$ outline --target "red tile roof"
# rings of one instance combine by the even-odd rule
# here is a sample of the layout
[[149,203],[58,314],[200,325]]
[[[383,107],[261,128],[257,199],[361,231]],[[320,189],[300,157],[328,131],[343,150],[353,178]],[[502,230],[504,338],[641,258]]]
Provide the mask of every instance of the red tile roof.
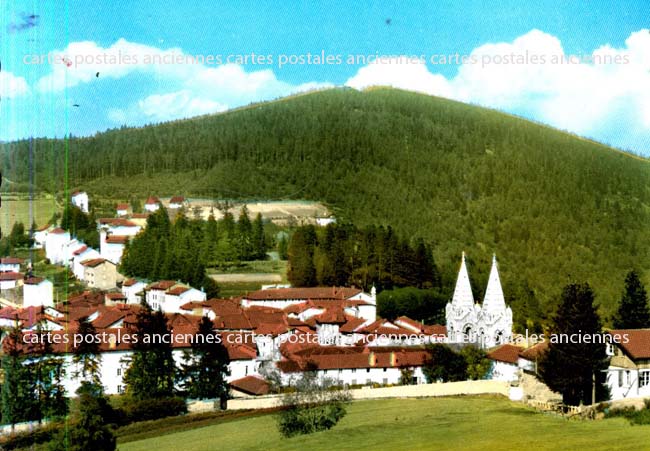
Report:
[[24,284],[29,285],[37,285],[44,281],[45,280],[44,278],[36,277],[30,277],[24,279]]
[[177,286],[166,291],[166,294],[178,296],[190,290],[190,287],[182,286]]
[[520,357],[527,360],[531,361],[535,361],[540,358],[543,353],[545,352],[548,347],[548,341],[543,341],[521,351],[520,353]]
[[186,199],[182,196],[175,196],[170,199],[170,204],[181,203],[183,203],[185,200]]
[[126,287],[129,287],[134,285],[139,282],[137,279],[130,278],[130,279],[125,280],[122,285]]
[[607,333],[617,338],[618,346],[622,348],[625,353],[634,360],[641,359],[650,359],[650,329],[622,329],[618,330],[612,330]]
[[49,232],[52,234],[63,234],[67,232],[63,229],[58,227]]
[[157,290],[166,291],[170,289],[172,287],[177,284],[177,282],[170,280],[164,280],[153,283],[146,288],[149,290]]
[[128,242],[131,237],[130,236],[122,235],[110,235],[106,237],[106,243],[113,244],[124,244]]
[[146,219],[151,214],[147,213],[135,213],[131,215],[131,218],[138,219]]
[[116,210],[128,210],[130,209],[130,205],[127,203],[123,203],[121,204],[117,204],[116,206]]
[[0,263],[3,264],[12,264],[10,265],[17,264],[21,264],[25,261],[24,260],[19,258],[13,257],[7,257],[0,259]]
[[0,281],[20,280],[24,279],[24,275],[20,273],[14,272],[4,272],[0,273]]
[[362,292],[361,290],[355,288],[341,287],[314,287],[310,288],[284,288],[260,290],[249,293],[244,298],[251,300],[309,300],[346,300]]
[[250,375],[243,378],[230,382],[230,386],[235,389],[244,393],[252,395],[264,395],[269,393],[269,384],[263,379],[259,377]]
[[98,266],[106,262],[110,263],[110,264],[114,265],[115,264],[103,258],[96,258],[94,259],[86,260],[80,263],[84,266],[93,268]]
[[517,364],[520,352],[523,351],[521,347],[510,344],[503,344],[497,348],[492,351],[488,353],[488,357],[492,360],[513,364]]
[[131,221],[127,219],[123,218],[101,218],[97,220],[100,224],[105,225],[103,224],[122,227],[138,227],[138,225]]
[[83,246],[73,252],[74,253],[72,254],[77,256],[83,253],[87,250],[88,250],[88,246],[84,245]]
[[146,204],[149,205],[153,205],[158,203],[159,202],[160,202],[158,198],[154,196],[151,196],[147,199]]

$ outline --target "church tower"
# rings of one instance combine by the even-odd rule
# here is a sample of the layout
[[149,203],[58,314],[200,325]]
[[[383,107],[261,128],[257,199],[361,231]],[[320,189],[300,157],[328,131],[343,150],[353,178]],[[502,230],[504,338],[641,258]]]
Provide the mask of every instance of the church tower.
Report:
[[479,307],[475,304],[465,260],[465,254],[463,251],[460,267],[452,301],[446,305],[446,314],[447,336],[449,343],[462,343],[468,340],[473,341],[476,334],[477,314]]
[[500,280],[496,255],[492,260],[492,266],[484,299],[482,306],[474,303],[472,291],[465,260],[465,253],[463,252],[457,281],[451,302],[446,305],[446,313],[447,337],[449,343],[473,343],[484,348],[492,347],[506,342],[512,338],[512,311],[506,304]]
[[512,336],[512,311],[506,305],[498,271],[497,257],[493,254],[492,266],[482,307],[478,317],[478,335],[481,347],[492,347],[506,342],[510,340]]

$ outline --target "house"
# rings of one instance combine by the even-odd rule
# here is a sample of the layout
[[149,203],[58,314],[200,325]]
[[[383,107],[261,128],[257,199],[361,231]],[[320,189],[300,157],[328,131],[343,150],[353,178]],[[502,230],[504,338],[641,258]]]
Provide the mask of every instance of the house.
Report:
[[368,306],[368,316],[372,316],[371,311],[376,310],[376,291],[374,287],[370,294],[365,293],[361,290],[356,288],[342,287],[312,287],[308,288],[271,288],[254,291],[242,297],[242,306],[247,307],[255,305],[283,309],[291,305],[303,303],[307,301],[328,303],[338,301],[361,301]]
[[29,277],[24,280],[23,293],[23,307],[33,307],[40,306],[53,307],[54,304],[53,299],[53,284],[49,280],[38,277]]
[[102,229],[108,234],[128,236],[136,236],[142,228],[141,226],[130,220],[125,218],[101,218],[97,220],[98,225],[98,229],[101,233]]
[[12,257],[7,257],[0,259],[0,272],[20,272],[20,268],[24,261],[23,259]]
[[75,277],[79,280],[84,281],[84,276],[85,268],[82,263],[83,262],[88,260],[95,259],[101,257],[99,252],[85,245],[84,245],[73,252],[72,266]]
[[23,285],[24,275],[20,273],[16,272],[4,272],[0,274],[0,290],[12,290],[17,288]]
[[52,227],[48,224],[44,226],[35,230],[32,236],[34,240],[33,248],[38,249],[42,249],[45,245],[46,239],[50,229]]
[[313,346],[290,353],[288,357],[277,363],[283,385],[290,385],[305,371],[315,371],[318,378],[327,378],[333,380],[336,385],[352,386],[380,384],[381,385],[398,384],[407,376],[412,383],[418,384],[427,382],[422,369],[430,356],[426,350],[415,348],[391,347],[373,349],[366,347],[325,347]]
[[64,247],[70,240],[70,233],[60,228],[55,228],[48,233],[45,243],[46,258],[49,259],[52,264],[65,264]]
[[141,298],[139,294],[143,292],[147,285],[145,282],[139,281],[135,279],[126,279],[122,284],[122,289],[121,287],[122,294],[126,297],[127,303],[132,304],[140,304]]
[[116,287],[117,274],[116,265],[112,262],[103,258],[94,258],[96,259],[87,260],[81,263],[84,268],[84,275],[83,279],[89,288],[93,288],[103,290],[108,290]]
[[131,214],[131,206],[127,203],[116,204],[116,215],[119,217],[126,216],[130,214]]
[[491,370],[490,371],[491,379],[496,380],[511,382],[517,381],[519,378],[519,361],[522,348],[511,344],[504,344],[489,352],[487,356],[492,362]]
[[316,224],[319,226],[324,227],[330,224],[335,224],[336,222],[336,218],[332,217],[324,217],[326,218],[318,217],[320,218],[316,218]]
[[89,213],[89,202],[87,193],[82,191],[76,191],[71,195],[71,200],[72,204],[79,208],[79,209],[85,213]]
[[149,212],[153,212],[157,211],[160,207],[160,201],[157,197],[153,196],[150,196],[147,200],[144,206],[145,211]]
[[608,353],[611,357],[606,376],[606,383],[609,388],[612,401],[627,398],[640,398],[650,396],[650,329],[628,329],[626,330],[612,330],[607,333],[613,339],[608,345]]
[[123,252],[124,252],[125,244],[130,240],[131,236],[125,235],[117,235],[107,234],[103,228],[100,232],[100,253],[101,257],[106,259],[116,264],[116,265],[120,263]]
[[206,300],[206,293],[183,284],[168,280],[163,280],[152,284],[145,288],[145,299],[152,309],[156,310],[160,310],[166,313],[186,313],[181,307],[190,302],[202,302]]
[[186,202],[185,198],[182,196],[175,196],[170,199],[169,204],[169,208],[172,209],[179,209],[185,207],[187,203]]
[[265,395],[269,394],[270,386],[268,382],[259,376],[251,375],[232,381],[229,383],[232,396],[236,398]]

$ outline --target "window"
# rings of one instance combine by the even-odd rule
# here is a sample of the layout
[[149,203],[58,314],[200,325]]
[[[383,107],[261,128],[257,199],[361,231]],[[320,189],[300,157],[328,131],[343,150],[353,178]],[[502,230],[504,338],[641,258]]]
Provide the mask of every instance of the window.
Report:
[[618,374],[618,383],[619,387],[622,387],[623,385],[623,371],[619,371]]
[[371,372],[370,371],[370,368],[367,368],[367,373]]
[[121,368],[117,368],[117,376],[121,376],[122,370]]
[[650,385],[650,371],[642,371],[640,372],[639,373],[639,388]]
[[355,386],[353,385],[357,385],[357,381],[356,379],[352,379],[351,384],[351,385]]
[[123,386],[122,385],[118,385],[117,387],[117,391],[119,394],[123,394],[124,392]]
[[383,385],[388,385],[388,378],[383,378]]

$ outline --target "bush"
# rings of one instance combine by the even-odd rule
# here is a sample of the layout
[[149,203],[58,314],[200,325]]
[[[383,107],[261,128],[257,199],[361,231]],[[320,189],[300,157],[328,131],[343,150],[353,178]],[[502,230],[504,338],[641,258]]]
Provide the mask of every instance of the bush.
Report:
[[278,428],[281,434],[287,437],[303,434],[307,434],[332,428],[346,413],[346,405],[350,399],[349,391],[340,389],[332,390],[333,384],[329,379],[319,381],[315,372],[305,372],[296,385],[296,391],[285,396],[282,402],[284,409],[278,416]]
[[56,423],[50,423],[33,431],[23,432],[2,437],[0,441],[0,449],[4,450],[23,449],[30,449],[35,445],[50,441],[59,431],[65,424],[57,421]]
[[165,417],[182,415],[187,413],[187,406],[184,399],[177,397],[170,397],[166,398],[149,399],[138,401],[133,400],[125,403],[123,409],[125,416],[125,424],[141,421],[160,419]]

